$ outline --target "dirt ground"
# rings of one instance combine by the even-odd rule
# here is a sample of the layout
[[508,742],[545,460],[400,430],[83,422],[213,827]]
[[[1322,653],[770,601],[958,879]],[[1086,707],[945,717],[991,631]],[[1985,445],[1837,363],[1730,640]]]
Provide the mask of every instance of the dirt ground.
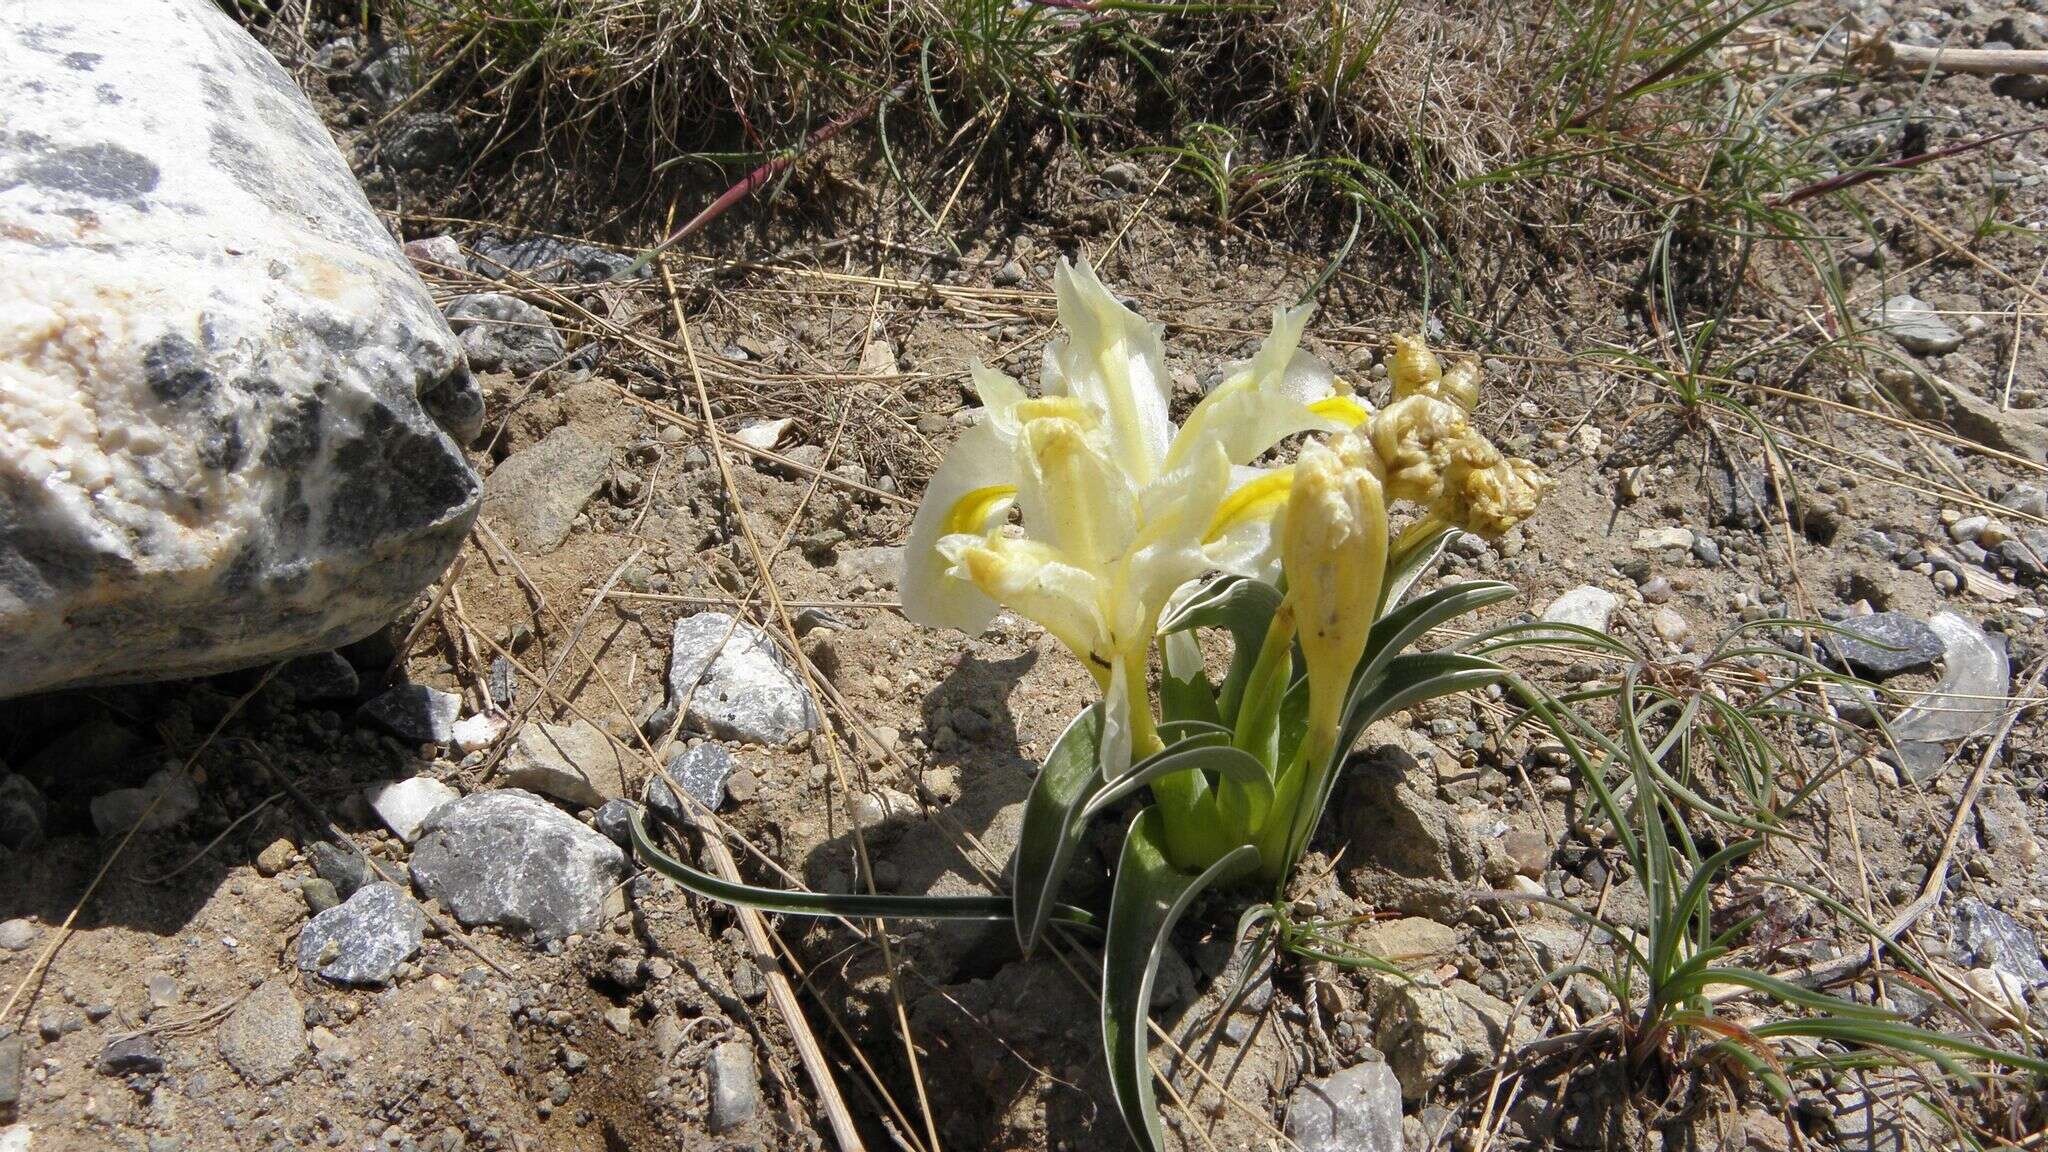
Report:
[[[544,949],[434,913],[423,948],[385,989],[338,987],[296,967],[314,844],[344,838],[390,868],[408,854],[361,798],[365,785],[424,773],[467,793],[495,787],[494,753],[407,744],[360,723],[355,699],[309,703],[255,671],[200,682],[72,693],[0,705],[0,759],[48,798],[47,839],[0,867],[0,921],[27,920],[30,938],[0,954],[0,1070],[36,1149],[790,1149],[841,1146],[766,968],[784,974],[866,1147],[1081,1150],[1125,1145],[1097,1050],[1090,950],[1077,944],[1022,960],[1007,930],[770,920],[780,955],[756,956],[736,915],[639,874],[601,929]],[[1329,246],[1219,232],[1176,211],[1161,166],[1109,179],[1115,156],[1066,155],[1071,191],[1031,210],[976,218],[956,259],[916,215],[842,235],[775,220],[712,256],[678,252],[661,277],[584,285],[420,264],[437,297],[503,290],[542,308],[567,340],[568,362],[534,374],[484,373],[490,420],[473,458],[485,476],[567,427],[603,458],[558,548],[519,538],[517,509],[490,503],[460,562],[403,620],[345,653],[370,697],[389,671],[526,723],[591,719],[630,754],[635,797],[656,762],[704,734],[663,728],[672,625],[703,610],[741,610],[813,670],[828,729],[778,746],[726,742],[739,764],[721,814],[749,879],[840,890],[973,893],[1001,880],[1035,762],[1095,689],[1052,640],[1008,613],[973,641],[912,626],[894,608],[897,550],[925,481],[967,417],[966,366],[977,358],[1029,380],[1051,326],[1050,269],[1059,256],[1085,254],[1166,336],[1179,412],[1319,274]],[[1609,354],[1670,350],[1643,294],[1643,243],[1570,266],[1535,260],[1423,315],[1411,279],[1354,259],[1322,293],[1308,343],[1373,400],[1384,399],[1387,335],[1440,324],[1439,346],[1484,359],[1484,426],[1556,481],[1536,517],[1493,546],[1451,550],[1429,581],[1489,575],[1523,590],[1481,621],[1504,624],[1586,584],[1619,597],[1611,631],[1657,662],[1699,657],[1745,618],[1954,611],[2005,640],[2018,706],[2037,699],[2048,582],[1995,553],[1972,565],[1948,525],[1988,509],[2016,536],[2047,527],[2041,458],[1963,415],[1882,406],[1899,368],[1857,374],[1810,352],[1831,339],[1816,283],[1792,254],[1765,248],[1745,271],[1755,303],[1727,322],[1752,352],[1729,375],[1749,413],[1679,405],[1669,379]],[[1560,766],[1500,699],[1453,697],[1373,730],[1360,761],[1405,764],[1404,824],[1375,818],[1370,771],[1347,784],[1294,893],[1321,916],[1367,918],[1360,945],[1392,948],[1419,974],[1513,1006],[1572,930],[1568,917],[1468,898],[1518,877],[1628,920],[1630,892]],[[1858,310],[1910,291],[1964,336],[1954,352],[1901,357],[2025,423],[2045,395],[2036,227],[2048,205],[2040,146],[2030,137],[1885,182],[1871,223],[1840,214],[1842,285]],[[1389,1045],[1386,979],[1289,961],[1225,1019],[1235,908],[1219,900],[1176,938],[1177,985],[1160,1005],[1170,1138],[1184,1148],[1284,1147],[1284,1104],[1298,1085]],[[1597,1062],[1553,1062],[1494,1099],[1485,1060],[1407,1104],[1406,1147],[1957,1147],[1923,1098],[1885,1103],[1882,1134],[1857,1108],[1895,1086],[1845,1075],[1805,1079],[1791,1108],[1753,1086],[1664,1085],[1618,1116]],[[1915,782],[1864,732],[1810,728],[1787,750],[1787,780],[1836,772],[1761,868],[1812,882],[1881,922],[1912,901],[1936,862],[1987,738],[1948,745],[1949,766]],[[2048,754],[2038,709],[2024,706],[1970,799],[1947,891],[1914,931],[1929,955],[1948,956],[1958,902],[1979,899],[2038,929],[2048,917],[2040,845]],[[1978,76],[1844,78],[1827,100],[1921,106],[1937,140],[2030,124],[2041,110]],[[1767,965],[1782,972],[1863,949],[1865,936],[1815,904],[1736,883],[1740,906],[1771,909]],[[260,1084],[224,1053],[224,1026],[248,998],[283,984],[309,1037],[275,1081]],[[174,828],[99,837],[89,803],[172,762],[190,766],[199,802]],[[406,240],[449,235],[471,252],[496,223],[444,217],[454,191],[385,177],[368,183]],[[1973,1133],[2039,1134],[2027,1088],[1992,1082],[1945,1100]],[[736,1041],[755,1063],[759,1104],[732,1128],[712,1125],[715,1054]],[[1536,1041],[1601,1014],[1598,994],[1582,988],[1526,1005],[1516,1038]],[[1802,8],[1761,21],[1751,50],[1799,54],[1825,24]],[[1614,671],[1591,657],[1534,654],[1521,670],[1558,691]],[[1101,900],[1113,843],[1105,838],[1066,898]],[[341,97],[321,92],[346,149],[370,139]],[[1981,41],[1998,13],[1970,8],[1940,30]],[[1745,515],[1729,493],[1787,468]],[[768,449],[733,438],[769,420],[790,422]],[[137,1036],[155,1053],[139,1065],[104,1059]],[[517,682],[509,705],[491,702],[494,661]],[[1926,690],[1939,669],[1889,680],[1903,694]],[[2040,1005],[2002,1041],[2036,1042]],[[1440,842],[1447,867],[1406,849]]]

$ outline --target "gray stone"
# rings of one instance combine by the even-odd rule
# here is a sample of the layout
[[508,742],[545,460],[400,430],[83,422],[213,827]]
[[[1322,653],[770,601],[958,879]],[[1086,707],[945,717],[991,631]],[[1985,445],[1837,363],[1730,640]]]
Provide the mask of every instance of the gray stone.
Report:
[[426,924],[425,915],[407,894],[394,885],[379,881],[364,885],[339,906],[311,918],[300,936],[297,949],[297,965],[338,984],[377,986],[390,983],[400,964],[419,952]]
[[[546,237],[511,239],[487,232],[471,244],[470,270],[478,275],[495,279],[511,277],[550,283],[597,283],[624,278],[635,262],[635,257],[605,249]],[[644,278],[652,274],[645,267],[633,278]]]
[[900,546],[872,546],[841,549],[838,553],[834,568],[841,574],[850,578],[864,578],[878,588],[886,590],[896,588],[904,560],[904,549]]
[[1394,908],[1411,915],[1443,916],[1470,902],[1466,891],[1481,879],[1484,854],[1468,828],[1438,796],[1430,772],[1405,750],[1394,745],[1379,745],[1364,752],[1346,771],[1344,800],[1338,809],[1345,840],[1349,844],[1347,884],[1354,895],[1385,908]]
[[1745,462],[1737,463],[1718,457],[1708,465],[1706,473],[1706,494],[1715,525],[1729,528],[1752,529],[1761,527],[1766,521],[1771,489],[1768,471],[1763,466]]
[[1933,690],[1902,711],[1890,726],[1894,739],[1901,743],[1934,743],[1965,738],[1991,727],[2002,716],[2010,686],[2010,668],[2003,637],[1992,637],[1955,612],[1941,612],[1927,622],[1942,640],[1945,672]]
[[95,1062],[95,1069],[106,1076],[123,1076],[162,1072],[165,1062],[154,1036],[146,1034],[125,1036],[107,1044],[101,1051]]
[[609,471],[612,449],[566,424],[549,433],[542,441],[513,455],[497,465],[484,485],[484,515],[510,528],[523,547],[530,552],[550,552],[566,540],[576,516],[603,483]]
[[261,1086],[273,1084],[287,1077],[309,1046],[303,1008],[287,981],[272,977],[243,999],[220,1027],[216,1040],[222,1057],[250,1083]]
[[365,789],[364,796],[371,808],[388,828],[403,841],[410,843],[417,839],[421,826],[431,814],[440,807],[459,798],[459,793],[445,783],[429,776],[416,776],[405,780],[376,785]]
[[[722,745],[706,742],[679,752],[669,760],[666,770],[686,794],[709,811],[717,811],[726,800],[726,784],[736,769],[736,762]],[[679,827],[688,827],[694,822],[693,809],[684,806],[662,777],[657,774],[647,785],[645,799],[648,806],[660,817]]]
[[2029,517],[2048,519],[2048,493],[2038,484],[2022,483],[2014,485],[1999,497],[1998,503],[2003,507]]
[[341,848],[329,842],[321,841],[313,844],[306,852],[316,875],[332,884],[339,896],[345,899],[363,886],[376,878],[365,858],[359,853]]
[[2037,464],[2048,463],[2048,413],[2038,409],[2000,409],[1997,404],[1976,395],[1963,386],[1924,372],[1907,377],[1896,390],[1897,397],[1908,410],[1922,419],[1946,425],[1965,438],[1990,448],[2019,455]]
[[1441,986],[1377,976],[1372,979],[1373,993],[1371,1013],[1375,1045],[1385,1053],[1405,1099],[1420,1099],[1452,1072],[1497,1059],[1509,1016],[1509,1006],[1461,980]]
[[358,719],[374,724],[405,741],[422,744],[447,744],[453,740],[453,726],[460,717],[461,696],[417,684],[403,684],[388,690],[364,704],[358,712]]
[[1561,595],[1544,610],[1540,618],[1546,622],[1576,625],[1605,633],[1608,627],[1613,613],[1619,605],[1619,597],[1609,591],[1590,585],[1583,585]]
[[583,807],[597,807],[626,795],[630,755],[616,747],[605,732],[587,721],[579,718],[564,726],[529,722],[520,728],[502,762],[506,786],[524,789]]
[[430,171],[453,163],[461,153],[463,145],[459,123],[451,113],[425,112],[407,115],[396,124],[382,143],[380,155],[389,167],[399,172]]
[[543,943],[594,930],[601,923],[605,897],[626,875],[625,858],[616,845],[535,795],[513,788],[471,795],[439,809],[428,820],[411,858],[414,880],[424,894],[438,900],[465,925],[488,924]]
[[671,703],[689,702],[685,719],[717,737],[755,744],[782,744],[802,732],[818,729],[820,720],[804,686],[771,639],[759,630],[722,612],[703,612],[675,623],[668,681]]
[[394,42],[382,52],[362,64],[353,77],[355,87],[359,95],[378,113],[389,111],[410,96],[417,87],[419,78],[414,55],[409,45],[402,42]]
[[11,1118],[19,1107],[24,1053],[26,1038],[19,1034],[0,1036],[0,1119]]
[[1866,319],[1870,325],[1884,331],[1909,352],[1921,356],[1941,355],[1956,350],[1964,340],[1963,334],[1954,329],[1930,305],[1910,295],[1899,295],[1890,298],[1869,313]]
[[1322,1079],[1305,1081],[1289,1098],[1286,1116],[1286,1134],[1301,1152],[1403,1152],[1401,1087],[1389,1066],[1379,1054],[1368,1049],[1370,1059]]
[[566,346],[549,315],[528,302],[504,293],[480,293],[456,297],[444,311],[450,327],[458,334],[471,367],[477,371],[506,372],[523,377],[556,366],[566,358]]
[[1943,639],[1929,625],[1913,617],[1897,612],[1879,612],[1867,616],[1849,617],[1836,624],[1853,637],[1830,632],[1821,634],[1822,645],[1842,664],[1860,675],[1879,680],[1931,667],[1944,651]]
[[72,686],[200,676],[343,646],[387,623],[445,568],[468,534],[480,489],[458,445],[482,427],[482,398],[453,336],[334,145],[321,119],[278,63],[212,0],[66,4],[58,20],[10,20],[0,31],[0,104],[8,113],[0,148],[1,375],[11,383],[0,405],[0,637],[0,698]]
[[48,802],[31,781],[21,775],[9,773],[0,767],[0,848],[20,852],[33,848],[42,841],[48,820]]
[[750,1044],[742,1039],[720,1043],[711,1053],[707,1069],[709,1103],[707,1126],[712,1133],[724,1133],[752,1119],[758,1109],[759,1097],[759,1081],[755,1058]]
[[330,881],[316,876],[302,881],[299,887],[300,894],[307,906],[310,913],[316,915],[338,906],[341,902],[341,897],[335,885]]
[[299,702],[313,702],[353,699],[360,693],[360,678],[348,661],[335,652],[330,651],[302,657],[290,661],[279,671],[277,679],[291,688]]
[[100,836],[120,835],[137,828],[144,832],[160,831],[178,826],[199,808],[199,796],[192,779],[179,765],[167,765],[151,775],[142,787],[114,790],[92,798],[89,813]]
[[1958,951],[1967,962],[1999,969],[2017,978],[2029,989],[2048,985],[2048,964],[2043,963],[2040,940],[2034,932],[2009,914],[1974,897],[1965,897],[1956,904],[1953,913]]
[[0,923],[0,950],[15,952],[26,950],[34,941],[37,929],[32,921],[22,918],[13,918]]
[[627,852],[631,852],[631,821],[635,806],[629,800],[615,799],[606,802],[594,813],[593,822],[598,832]]
[[992,284],[997,287],[1014,287],[1023,284],[1026,279],[1026,273],[1022,265],[1016,260],[1012,259],[1004,263],[992,276]]

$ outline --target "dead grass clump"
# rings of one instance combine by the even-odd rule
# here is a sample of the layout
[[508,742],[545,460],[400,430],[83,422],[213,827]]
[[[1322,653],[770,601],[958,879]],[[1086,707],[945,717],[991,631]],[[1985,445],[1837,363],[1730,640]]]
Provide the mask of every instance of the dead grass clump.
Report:
[[1684,90],[1712,76],[1707,52],[1731,11],[1724,5],[1616,0],[1535,10],[1463,0],[1275,0],[1269,3],[1162,3],[1133,0],[845,0],[379,0],[375,7],[434,64],[437,101],[465,108],[491,129],[478,161],[539,148],[566,174],[601,174],[610,206],[674,184],[679,163],[715,182],[796,144],[817,127],[903,85],[851,138],[880,145],[891,179],[915,201],[936,200],[935,174],[969,159],[989,169],[1006,164],[1005,152],[1048,138],[1165,155],[1223,229],[1325,212],[1425,252],[1512,227],[1541,227],[1586,212],[1587,170],[1560,179],[1559,157],[1607,147],[1668,149],[1669,111],[1689,109]]

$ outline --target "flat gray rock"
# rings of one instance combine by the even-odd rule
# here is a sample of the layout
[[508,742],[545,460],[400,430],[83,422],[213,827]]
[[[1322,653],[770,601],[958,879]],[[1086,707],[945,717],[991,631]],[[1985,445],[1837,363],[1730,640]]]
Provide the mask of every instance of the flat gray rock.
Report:
[[505,372],[522,377],[559,365],[567,355],[565,343],[547,313],[520,298],[500,293],[482,293],[459,296],[444,311],[450,326],[459,336],[471,367],[477,371]]
[[[510,239],[487,232],[473,242],[470,269],[478,275],[501,280],[512,275],[548,283],[596,283],[624,278],[636,257],[593,246],[567,242],[550,237]],[[652,273],[643,268],[634,279],[645,278]]]
[[49,817],[47,800],[28,778],[0,769],[0,848],[16,852],[28,851],[42,841]]
[[630,756],[616,747],[606,733],[589,722],[579,718],[564,726],[529,722],[520,728],[502,762],[505,785],[545,795],[574,805],[595,808],[626,795]]
[[484,485],[484,515],[510,528],[521,545],[529,551],[544,552],[558,548],[569,535],[574,519],[608,476],[612,452],[610,446],[593,440],[566,424],[549,433],[540,442],[505,459],[491,472]]
[[1964,340],[1963,334],[1952,328],[1932,306],[1914,296],[1902,294],[1889,298],[1867,315],[1867,323],[1889,335],[1907,351],[1920,356],[1942,355],[1955,350]]
[[297,658],[286,664],[277,674],[277,680],[290,687],[299,701],[314,702],[353,699],[361,692],[360,677],[348,661],[335,652],[330,651]]
[[89,804],[91,817],[100,836],[111,837],[138,828],[146,833],[176,827],[199,808],[199,796],[193,781],[182,767],[174,764],[157,770],[141,787],[115,790],[94,797]]
[[296,963],[303,970],[311,970],[334,983],[372,986],[388,984],[395,976],[399,965],[419,952],[426,924],[425,915],[406,893],[393,884],[378,881],[363,885],[342,904],[312,917],[300,935]]
[[544,942],[594,930],[601,923],[605,897],[626,875],[626,860],[617,845],[535,795],[515,788],[474,794],[437,810],[428,820],[410,861],[414,880],[423,894],[438,900],[465,925],[491,924],[517,936]]
[[448,565],[474,520],[480,488],[459,447],[481,429],[483,402],[454,335],[362,192],[318,116],[276,61],[211,0],[94,0],[60,5],[0,24],[0,107],[7,109],[0,161],[0,376],[0,611],[0,698],[72,686],[204,675],[347,645],[386,623]]
[[2043,963],[2040,939],[2033,931],[2004,911],[1973,897],[1966,897],[1958,901],[1953,913],[1958,949],[1969,963],[2000,969],[2018,978],[2030,989],[2048,985],[2048,964]]
[[453,728],[460,716],[462,697],[423,685],[405,684],[391,689],[365,703],[359,711],[359,718],[380,727],[401,739],[416,743],[450,744],[454,737]]
[[1540,615],[1545,622],[1575,625],[1606,633],[1613,614],[1620,602],[1616,594],[1592,585],[1585,585],[1570,590],[1556,598]]
[[381,821],[404,842],[413,843],[426,819],[441,806],[459,798],[459,792],[434,777],[421,775],[404,780],[369,786],[364,791],[364,798]]
[[707,1127],[713,1133],[726,1132],[752,1119],[759,1107],[759,1075],[751,1044],[743,1040],[732,1040],[721,1043],[712,1051],[707,1070],[709,1101]]
[[1287,1101],[1286,1134],[1302,1152],[1403,1152],[1401,1086],[1385,1060],[1374,1058],[1321,1079],[1305,1081]]
[[755,744],[782,744],[802,732],[816,730],[819,718],[797,673],[786,662],[779,648],[761,631],[722,612],[704,612],[678,621],[674,628],[668,682],[672,707],[688,700],[687,721],[717,737]]
[[1860,675],[1880,680],[1896,675],[1929,668],[1944,654],[1942,637],[1929,625],[1911,616],[1896,612],[1881,612],[1839,621],[1836,626],[1853,636],[1829,631],[1821,635],[1822,646],[1841,664]]
[[274,977],[242,999],[218,1030],[217,1041],[222,1057],[248,1081],[257,1086],[271,1085],[287,1077],[309,1044],[301,1005],[287,981]]
[[[674,779],[684,792],[707,810],[716,812],[726,800],[726,785],[737,766],[730,752],[721,745],[706,742],[675,754],[665,765],[668,776]],[[678,827],[690,827],[694,822],[693,809],[684,805],[661,776],[657,775],[649,779],[645,797],[648,807],[661,817]]]

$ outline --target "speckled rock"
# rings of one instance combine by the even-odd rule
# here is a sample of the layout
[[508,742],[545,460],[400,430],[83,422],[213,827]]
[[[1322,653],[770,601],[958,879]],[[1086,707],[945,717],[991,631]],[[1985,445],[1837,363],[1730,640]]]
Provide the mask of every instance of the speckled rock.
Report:
[[284,1079],[307,1048],[308,1040],[301,1004],[285,979],[271,978],[245,997],[222,1024],[216,1037],[223,1058],[253,1085],[269,1085]]
[[687,721],[717,737],[756,744],[780,744],[819,726],[819,718],[801,681],[770,637],[750,625],[721,612],[703,612],[675,623],[668,683],[672,707],[688,699]]
[[444,806],[428,818],[410,861],[415,882],[426,896],[437,899],[465,925],[491,924],[513,934],[544,942],[595,929],[601,920],[605,895],[625,876],[625,857],[614,843],[535,795],[515,788],[475,794]]
[[[511,239],[487,232],[473,241],[470,267],[476,274],[496,279],[530,279],[541,282],[596,283],[626,277],[636,259],[632,256],[584,244],[565,242],[548,236]],[[641,279],[652,274],[645,268],[630,278]]]
[[468,532],[480,489],[457,444],[481,428],[482,400],[453,335],[357,185],[314,110],[273,59],[211,0],[76,0],[0,24],[0,106],[7,109],[0,147],[0,437],[0,681],[0,698],[68,686],[196,676],[336,647],[382,626],[446,566]]
[[1401,1086],[1385,1060],[1374,1058],[1339,1071],[1326,1078],[1306,1081],[1292,1094],[1287,1105],[1286,1134],[1302,1152],[1403,1152]]
[[1911,616],[1895,612],[1881,612],[1842,620],[1836,626],[1853,635],[1830,632],[1822,635],[1822,644],[1838,661],[1857,673],[1878,679],[1931,667],[1944,654],[1943,638],[1925,623]]
[[472,367],[480,371],[503,371],[526,376],[559,364],[566,355],[565,343],[547,313],[523,300],[501,293],[480,293],[458,297],[444,310],[451,327],[457,332]]
[[297,963],[302,970],[314,970],[334,983],[375,986],[390,983],[401,963],[418,953],[424,936],[425,915],[409,896],[395,885],[379,881],[363,885],[345,902],[313,917],[301,933],[297,948]]

